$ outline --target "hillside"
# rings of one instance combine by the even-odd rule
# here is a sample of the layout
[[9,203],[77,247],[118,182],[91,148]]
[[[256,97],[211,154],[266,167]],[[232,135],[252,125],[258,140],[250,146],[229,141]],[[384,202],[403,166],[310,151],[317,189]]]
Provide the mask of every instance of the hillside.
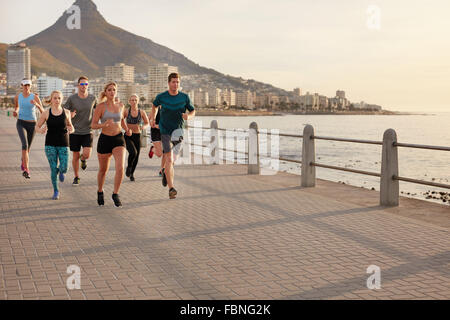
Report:
[[[79,6],[81,13],[81,29],[68,30],[66,23],[71,14],[64,12],[54,24],[41,32],[21,41],[26,43],[30,47],[32,54],[32,74],[38,74],[42,72],[66,79],[76,79],[81,73],[91,77],[104,76],[104,67],[120,62],[135,66],[136,73],[147,73],[148,65],[162,62],[177,66],[182,75],[193,75],[206,76],[209,85],[225,86],[236,90],[243,89],[265,92],[271,92],[283,95],[288,93],[284,90],[253,80],[245,81],[241,78],[225,75],[212,69],[200,66],[187,58],[182,54],[143,37],[135,35],[118,27],[109,24],[100,13],[92,0],[76,0],[73,4]],[[5,46],[1,48],[0,58],[0,70],[5,70]]]

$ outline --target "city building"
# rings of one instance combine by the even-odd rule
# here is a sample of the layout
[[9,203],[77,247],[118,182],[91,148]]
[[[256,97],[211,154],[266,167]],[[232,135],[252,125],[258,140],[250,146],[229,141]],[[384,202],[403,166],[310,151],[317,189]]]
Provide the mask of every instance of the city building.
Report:
[[41,98],[49,97],[52,91],[58,90],[59,91],[63,91],[63,89],[65,85],[64,80],[60,79],[60,78],[48,76],[44,73],[42,73],[37,80],[37,92]]
[[222,92],[221,97],[222,95],[221,102],[223,106],[225,102],[228,107],[232,106],[236,106],[236,94],[233,90],[229,89],[224,89],[226,90],[222,90]]
[[301,108],[306,110],[309,111],[315,111],[319,110],[319,94],[317,93],[311,94],[308,92],[304,95],[300,96],[300,98],[299,103]]
[[293,90],[293,94],[296,96],[301,96],[301,89],[299,88],[294,88]]
[[149,99],[153,100],[156,96],[158,94],[168,90],[168,77],[170,73],[178,73],[178,67],[174,66],[170,66],[166,63],[159,64],[150,66],[148,72],[148,95]]
[[134,83],[135,79],[135,67],[126,65],[123,63],[117,63],[113,66],[106,66],[105,69],[105,73],[106,81],[109,82],[109,81],[120,82]]
[[254,96],[252,92],[248,90],[246,91],[236,92],[236,106],[241,107],[243,107],[247,109],[254,109],[254,107],[255,107],[253,98]]
[[210,89],[208,93],[209,95],[209,105],[212,106],[221,106],[222,104],[222,90],[218,88],[213,88],[215,89]]
[[203,90],[200,88],[199,88],[194,91],[194,106],[197,107],[204,107],[208,105],[209,105],[209,97],[208,92]]
[[336,93],[336,97],[338,97],[343,99],[347,98],[345,96],[345,91],[339,90],[337,90]]
[[24,42],[16,45],[10,45],[7,50],[6,60],[7,72],[7,90],[8,94],[14,94],[20,90],[20,84],[23,78],[31,78],[31,52]]

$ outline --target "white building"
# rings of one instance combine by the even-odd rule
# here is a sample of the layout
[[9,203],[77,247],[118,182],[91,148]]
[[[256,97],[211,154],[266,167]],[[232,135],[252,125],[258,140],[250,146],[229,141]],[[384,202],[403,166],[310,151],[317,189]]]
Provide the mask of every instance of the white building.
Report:
[[208,94],[209,98],[209,106],[221,106],[222,102],[222,90],[218,88],[214,88],[214,89],[209,90]]
[[168,90],[168,77],[170,73],[178,73],[178,67],[174,66],[170,66],[164,62],[163,64],[151,65],[148,71],[148,95],[149,99],[153,100],[156,96],[158,94]]
[[254,107],[254,102],[253,98],[254,96],[252,92],[248,90],[247,91],[239,92],[236,93],[236,106],[240,107],[244,107],[248,109],[253,109]]
[[15,94],[20,88],[20,84],[23,78],[31,78],[31,52],[29,48],[27,48],[25,43],[21,43],[17,45],[12,45],[8,47],[7,52],[6,58],[7,72],[7,90],[9,94]]
[[77,93],[78,92],[77,83],[73,81],[64,81],[63,85],[62,94],[63,92],[64,101],[66,101],[68,97],[69,97],[72,95]]
[[45,73],[42,73],[37,80],[37,91],[40,97],[49,97],[52,91],[58,90],[59,91],[63,91],[64,83],[65,85],[64,80],[56,77],[47,76]]
[[106,66],[105,69],[105,74],[106,80],[107,82],[111,81],[118,82],[125,82],[134,83],[135,77],[135,67],[126,65],[123,63],[117,63],[113,66]]
[[204,107],[208,105],[209,105],[209,96],[207,91],[204,91],[200,88],[194,91],[194,100],[193,100],[195,108],[196,107]]

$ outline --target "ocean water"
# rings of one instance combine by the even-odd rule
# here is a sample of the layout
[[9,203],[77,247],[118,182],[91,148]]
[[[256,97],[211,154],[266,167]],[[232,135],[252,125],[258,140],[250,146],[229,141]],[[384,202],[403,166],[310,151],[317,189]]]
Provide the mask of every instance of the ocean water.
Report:
[[[209,127],[212,120],[217,120],[219,128],[234,129],[248,129],[249,125],[253,121],[257,123],[259,129],[277,130],[281,133],[288,133],[301,135],[306,124],[313,125],[316,136],[322,136],[381,141],[385,130],[391,128],[396,131],[398,142],[450,147],[450,113],[436,113],[425,115],[293,115],[242,117],[196,117],[194,121],[189,122],[191,126],[198,126]],[[336,166],[351,168],[379,173],[381,169],[381,145],[374,145],[333,141],[315,140],[316,162]],[[399,159],[399,176],[446,184],[450,184],[450,151],[441,151],[399,147],[398,151]],[[370,176],[317,167],[316,172],[317,178],[344,183],[355,186],[379,190],[379,178]],[[411,197],[425,200],[428,195],[438,198],[426,200],[444,204],[450,204],[442,201],[439,192],[449,193],[450,189],[438,188],[400,181],[400,188],[401,196]],[[279,137],[279,156],[287,158],[301,160],[302,138]],[[300,174],[300,165],[289,162],[280,162],[279,170],[296,174]],[[227,157],[226,153],[221,152],[221,157]]]

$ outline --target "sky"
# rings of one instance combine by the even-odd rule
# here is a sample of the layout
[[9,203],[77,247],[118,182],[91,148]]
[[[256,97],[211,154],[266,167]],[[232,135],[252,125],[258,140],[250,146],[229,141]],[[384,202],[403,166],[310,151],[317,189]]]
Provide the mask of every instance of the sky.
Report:
[[[227,0],[94,0],[99,11],[109,23],[173,49],[196,63],[229,75],[258,80],[289,91],[298,86],[304,92],[319,93],[330,97],[335,95],[336,90],[344,90],[352,103],[361,101],[382,105],[384,109],[403,111],[450,111],[450,4],[448,0],[418,1],[396,0]],[[17,42],[37,33],[52,25],[75,0],[24,0],[20,1],[0,0],[0,42],[7,43]]]

